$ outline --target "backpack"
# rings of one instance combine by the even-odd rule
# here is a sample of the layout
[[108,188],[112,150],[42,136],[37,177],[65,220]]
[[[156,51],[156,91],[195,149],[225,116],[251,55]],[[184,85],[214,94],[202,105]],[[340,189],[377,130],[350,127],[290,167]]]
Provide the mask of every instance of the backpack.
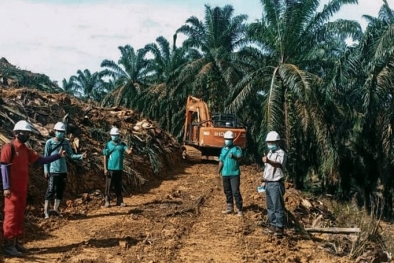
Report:
[[[12,141],[9,143],[7,144],[10,144],[11,148],[11,157],[10,162],[11,164],[13,160],[15,155],[15,148]],[[2,174],[2,170],[0,168],[0,191],[3,191],[3,185],[2,176],[3,178]]]

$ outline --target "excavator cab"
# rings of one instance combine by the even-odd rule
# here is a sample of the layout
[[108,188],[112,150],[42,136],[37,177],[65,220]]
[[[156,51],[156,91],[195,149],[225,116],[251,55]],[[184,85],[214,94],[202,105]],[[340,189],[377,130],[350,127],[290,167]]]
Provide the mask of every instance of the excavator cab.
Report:
[[229,130],[233,131],[235,135],[234,144],[244,149],[246,146],[246,130],[242,124],[238,122],[235,114],[229,113],[216,113],[211,116],[209,112],[207,104],[201,99],[190,96],[189,95],[186,106],[186,115],[182,151],[182,158],[194,162],[198,162],[202,160],[217,160],[224,143],[223,134]]

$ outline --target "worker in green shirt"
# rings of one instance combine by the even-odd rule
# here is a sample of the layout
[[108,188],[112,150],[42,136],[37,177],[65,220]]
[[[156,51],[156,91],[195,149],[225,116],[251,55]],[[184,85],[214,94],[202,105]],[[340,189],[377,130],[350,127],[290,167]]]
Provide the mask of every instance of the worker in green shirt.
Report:
[[235,204],[237,208],[237,215],[242,217],[243,213],[243,201],[242,196],[240,192],[240,170],[239,161],[242,157],[242,149],[232,143],[236,135],[231,131],[226,131],[224,134],[225,145],[222,149],[219,158],[218,174],[222,176],[223,187],[226,198],[226,209],[222,213],[226,214],[230,214],[234,213],[234,198],[235,200]]
[[[59,206],[63,197],[67,181],[67,171],[68,173],[66,158],[63,157],[51,163],[44,165],[44,176],[48,181],[48,187],[45,195],[44,212],[44,217],[49,219],[49,201],[54,199],[54,211],[56,215],[61,216],[59,209]],[[65,124],[61,122],[57,122],[54,127],[55,133],[54,137],[47,140],[45,146],[44,152],[44,156],[50,156],[58,153],[59,149],[63,149],[66,153],[67,157],[76,160],[83,160],[86,156],[86,152],[82,154],[75,154],[69,142],[65,137],[66,128]]]
[[119,128],[113,127],[110,132],[111,140],[107,142],[103,150],[104,160],[104,173],[106,176],[105,201],[105,207],[110,207],[110,190],[113,185],[114,187],[117,200],[116,203],[117,206],[127,206],[123,201],[122,190],[122,182],[123,166],[124,152],[130,155],[132,154],[132,147],[129,148],[125,143],[120,140],[119,135]]

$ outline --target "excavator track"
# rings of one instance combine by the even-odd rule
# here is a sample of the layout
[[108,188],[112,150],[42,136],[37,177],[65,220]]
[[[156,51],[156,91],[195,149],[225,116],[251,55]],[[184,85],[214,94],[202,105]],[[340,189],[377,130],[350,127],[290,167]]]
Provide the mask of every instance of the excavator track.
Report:
[[193,146],[183,145],[182,150],[182,158],[190,162],[197,163],[201,162],[202,156],[202,152]]

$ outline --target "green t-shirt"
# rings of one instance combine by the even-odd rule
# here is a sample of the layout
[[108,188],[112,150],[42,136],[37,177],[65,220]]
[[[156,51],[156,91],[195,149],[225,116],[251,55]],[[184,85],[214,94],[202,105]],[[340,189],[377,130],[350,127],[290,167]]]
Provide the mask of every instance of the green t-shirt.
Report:
[[221,153],[219,157],[219,161],[223,163],[221,174],[223,176],[235,176],[240,175],[240,170],[238,161],[234,158],[230,158],[230,154],[231,152],[233,156],[242,157],[242,150],[240,147],[236,146],[233,146],[229,147],[223,147],[221,151]]
[[107,169],[110,170],[123,170],[123,162],[124,152],[129,149],[126,145],[122,142],[115,143],[114,141],[111,141],[107,142],[105,147],[103,150],[103,155],[107,155]]

